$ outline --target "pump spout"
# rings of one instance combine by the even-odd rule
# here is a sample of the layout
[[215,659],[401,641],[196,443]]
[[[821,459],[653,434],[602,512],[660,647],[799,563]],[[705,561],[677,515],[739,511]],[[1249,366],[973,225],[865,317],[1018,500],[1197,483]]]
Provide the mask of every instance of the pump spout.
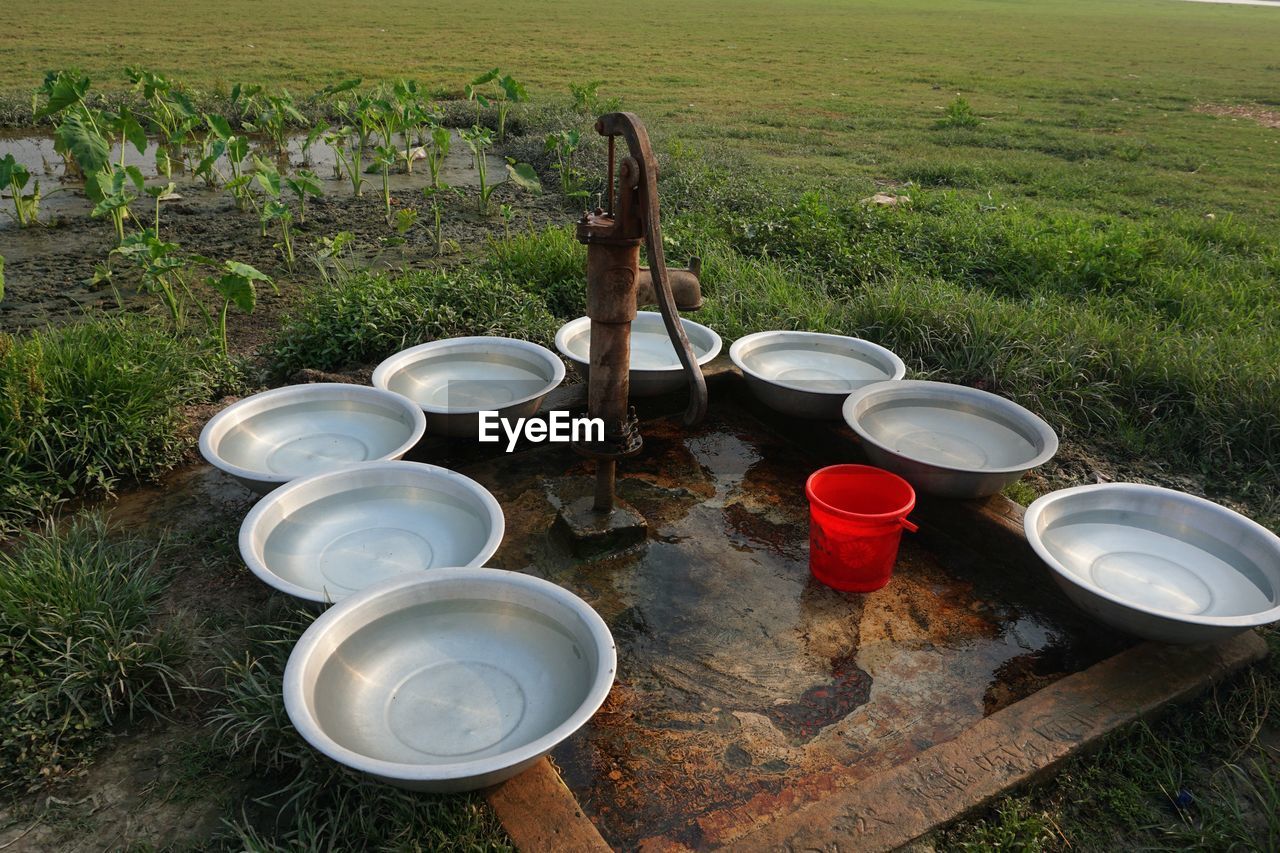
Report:
[[[702,307],[702,297],[700,284],[701,266],[700,258],[692,256],[688,269],[668,269],[667,273],[672,294],[678,309],[682,311],[696,311]],[[642,306],[658,304],[658,297],[654,287],[653,275],[648,267],[640,267],[638,276],[637,305]]]

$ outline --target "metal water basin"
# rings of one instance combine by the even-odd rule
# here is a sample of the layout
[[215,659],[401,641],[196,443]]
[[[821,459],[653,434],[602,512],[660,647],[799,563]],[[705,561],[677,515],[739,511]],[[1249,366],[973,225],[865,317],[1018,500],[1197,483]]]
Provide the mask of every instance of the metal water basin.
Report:
[[263,494],[295,478],[340,467],[355,462],[399,459],[421,439],[427,426],[423,413],[404,396],[379,389],[341,383],[317,383],[273,389],[253,395],[225,408],[205,424],[198,444],[205,460],[255,491]]
[[[640,311],[631,325],[629,392],[630,397],[649,397],[677,391],[685,387],[687,381],[674,346],[659,312]],[[562,326],[556,334],[555,343],[557,350],[572,362],[584,381],[590,377],[590,317],[580,317]],[[680,318],[700,367],[715,359],[722,349],[722,339],[713,329],[684,318]]]
[[616,653],[610,631],[595,611],[575,595],[546,580],[500,570],[448,568],[421,575],[394,577],[334,605],[308,628],[292,651],[284,676],[285,709],[303,739],[333,760],[398,787],[435,792],[464,791],[495,784],[524,770],[585,724],[607,697],[616,672]]
[[907,369],[897,354],[873,342],[846,336],[798,331],[766,331],[745,336],[732,344],[729,354],[733,364],[741,370],[752,393],[763,403],[778,411],[803,418],[839,419],[844,401],[850,393],[873,382],[902,379]]
[[248,513],[240,529],[239,546],[244,562],[261,580],[284,593],[315,602],[337,601],[388,577],[446,567],[478,567],[484,565],[500,545],[505,527],[503,510],[489,491],[468,477],[437,466],[413,462],[395,461],[359,464],[293,481],[269,494]]
[[1064,592],[1086,612],[1114,627],[1145,638],[1168,643],[1209,643],[1250,628],[1280,620],[1280,537],[1250,519],[1210,501],[1173,490],[1143,484],[1111,483],[1065,489],[1045,495],[1030,505],[1023,519],[1027,538]]
[[1059,447],[1056,433],[1041,418],[1008,399],[970,387],[940,382],[908,380],[870,384],[852,393],[843,404],[844,420],[863,441],[863,448],[873,464],[899,474],[921,492],[953,498],[973,498],[991,495],[1053,457]]
[[511,419],[527,417],[535,413],[546,395],[563,381],[566,372],[563,362],[546,348],[527,341],[493,336],[473,336],[438,340],[409,348],[386,359],[377,366],[372,375],[373,386],[404,395],[419,405],[425,414],[429,431],[434,434],[476,437],[479,411],[497,411],[501,417]]

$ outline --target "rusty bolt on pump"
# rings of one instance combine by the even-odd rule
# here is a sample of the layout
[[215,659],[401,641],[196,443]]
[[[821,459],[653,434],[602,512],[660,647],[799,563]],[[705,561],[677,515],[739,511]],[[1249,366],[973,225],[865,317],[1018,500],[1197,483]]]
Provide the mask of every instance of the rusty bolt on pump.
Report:
[[[683,417],[686,425],[698,424],[705,415],[708,400],[705,380],[679,317],[678,309],[695,310],[701,306],[698,259],[693,259],[689,269],[667,271],[660,229],[656,163],[645,127],[633,113],[621,112],[600,116],[594,128],[608,140],[607,206],[584,212],[576,227],[577,239],[587,246],[587,313],[591,320],[588,416],[601,418],[605,426],[604,442],[575,445],[582,454],[597,460],[594,512],[609,514],[615,509],[616,459],[638,453],[642,444],[634,411],[628,405],[631,325],[636,316],[638,305],[656,301],[687,378],[692,397]],[[615,139],[622,136],[629,150],[615,170]],[[644,244],[651,267],[639,267],[640,245]]]

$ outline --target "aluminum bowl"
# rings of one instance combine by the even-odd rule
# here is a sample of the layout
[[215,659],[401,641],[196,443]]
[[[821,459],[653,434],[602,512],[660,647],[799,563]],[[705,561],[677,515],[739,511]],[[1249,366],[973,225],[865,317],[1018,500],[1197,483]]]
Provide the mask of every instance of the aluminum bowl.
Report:
[[469,477],[437,466],[413,462],[395,461],[359,464],[297,480],[271,493],[252,508],[240,526],[239,548],[246,565],[265,583],[288,594],[314,602],[337,601],[387,577],[442,567],[481,567],[495,552],[502,541],[505,525],[502,509],[490,492]]
[[204,459],[256,492],[265,493],[292,479],[335,468],[352,462],[399,459],[423,437],[426,424],[422,412],[405,397],[384,390],[342,383],[317,383],[284,387],[255,394],[224,409],[207,422],[200,435],[199,446]]
[[1052,571],[1055,581],[1080,608],[1113,627],[1148,639],[1170,643],[1210,643],[1250,628],[1280,620],[1280,538],[1266,528],[1216,503],[1173,490],[1143,484],[1109,483],[1064,489],[1038,498],[1024,513],[1024,528],[1030,544]]
[[303,738],[327,757],[390,784],[419,791],[449,792],[470,790],[498,783],[526,769],[585,724],[604,702],[616,674],[616,650],[606,623],[583,600],[554,584],[528,575],[492,569],[449,568],[388,579],[332,606],[305,631],[291,654],[283,677],[286,712]]
[[549,349],[530,342],[502,337],[479,336],[444,339],[415,346],[395,354],[379,364],[372,374],[372,385],[404,395],[420,406],[426,416],[428,429],[434,434],[477,437],[479,411],[498,411],[501,417],[511,419],[528,417],[536,413],[544,397],[564,380],[566,366]]
[[862,440],[864,450],[872,463],[906,478],[918,491],[953,498],[973,498],[991,495],[1053,457],[1059,444],[1056,434],[1042,419],[1007,399],[969,387],[939,382],[903,380],[872,383],[852,393],[843,404],[844,419]]
[[766,331],[744,336],[730,347],[730,358],[743,374],[754,396],[770,408],[797,417],[817,419],[838,419],[848,393],[873,382],[902,379],[907,369],[899,357],[880,345],[854,337],[799,331]]
[[[632,323],[629,380],[630,397],[652,396],[679,391],[688,384],[675,348],[670,339],[661,314],[657,312],[640,311]],[[564,357],[570,360],[583,379],[589,379],[590,357],[590,318],[582,317],[571,321],[560,328],[555,336],[555,346]],[[714,330],[684,318],[680,318],[700,367],[707,364],[721,352],[722,340]]]

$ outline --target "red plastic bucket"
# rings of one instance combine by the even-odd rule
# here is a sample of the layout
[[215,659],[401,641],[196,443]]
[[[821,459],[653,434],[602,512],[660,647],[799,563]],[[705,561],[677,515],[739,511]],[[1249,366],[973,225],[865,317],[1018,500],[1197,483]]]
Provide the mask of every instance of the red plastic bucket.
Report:
[[843,464],[824,468],[812,473],[806,484],[806,493],[810,503],[810,569],[815,578],[829,586],[843,591],[869,592],[885,586],[889,581],[896,558],[903,528],[913,532],[918,528],[905,517],[914,509],[915,493],[910,484],[895,474],[867,465]]

